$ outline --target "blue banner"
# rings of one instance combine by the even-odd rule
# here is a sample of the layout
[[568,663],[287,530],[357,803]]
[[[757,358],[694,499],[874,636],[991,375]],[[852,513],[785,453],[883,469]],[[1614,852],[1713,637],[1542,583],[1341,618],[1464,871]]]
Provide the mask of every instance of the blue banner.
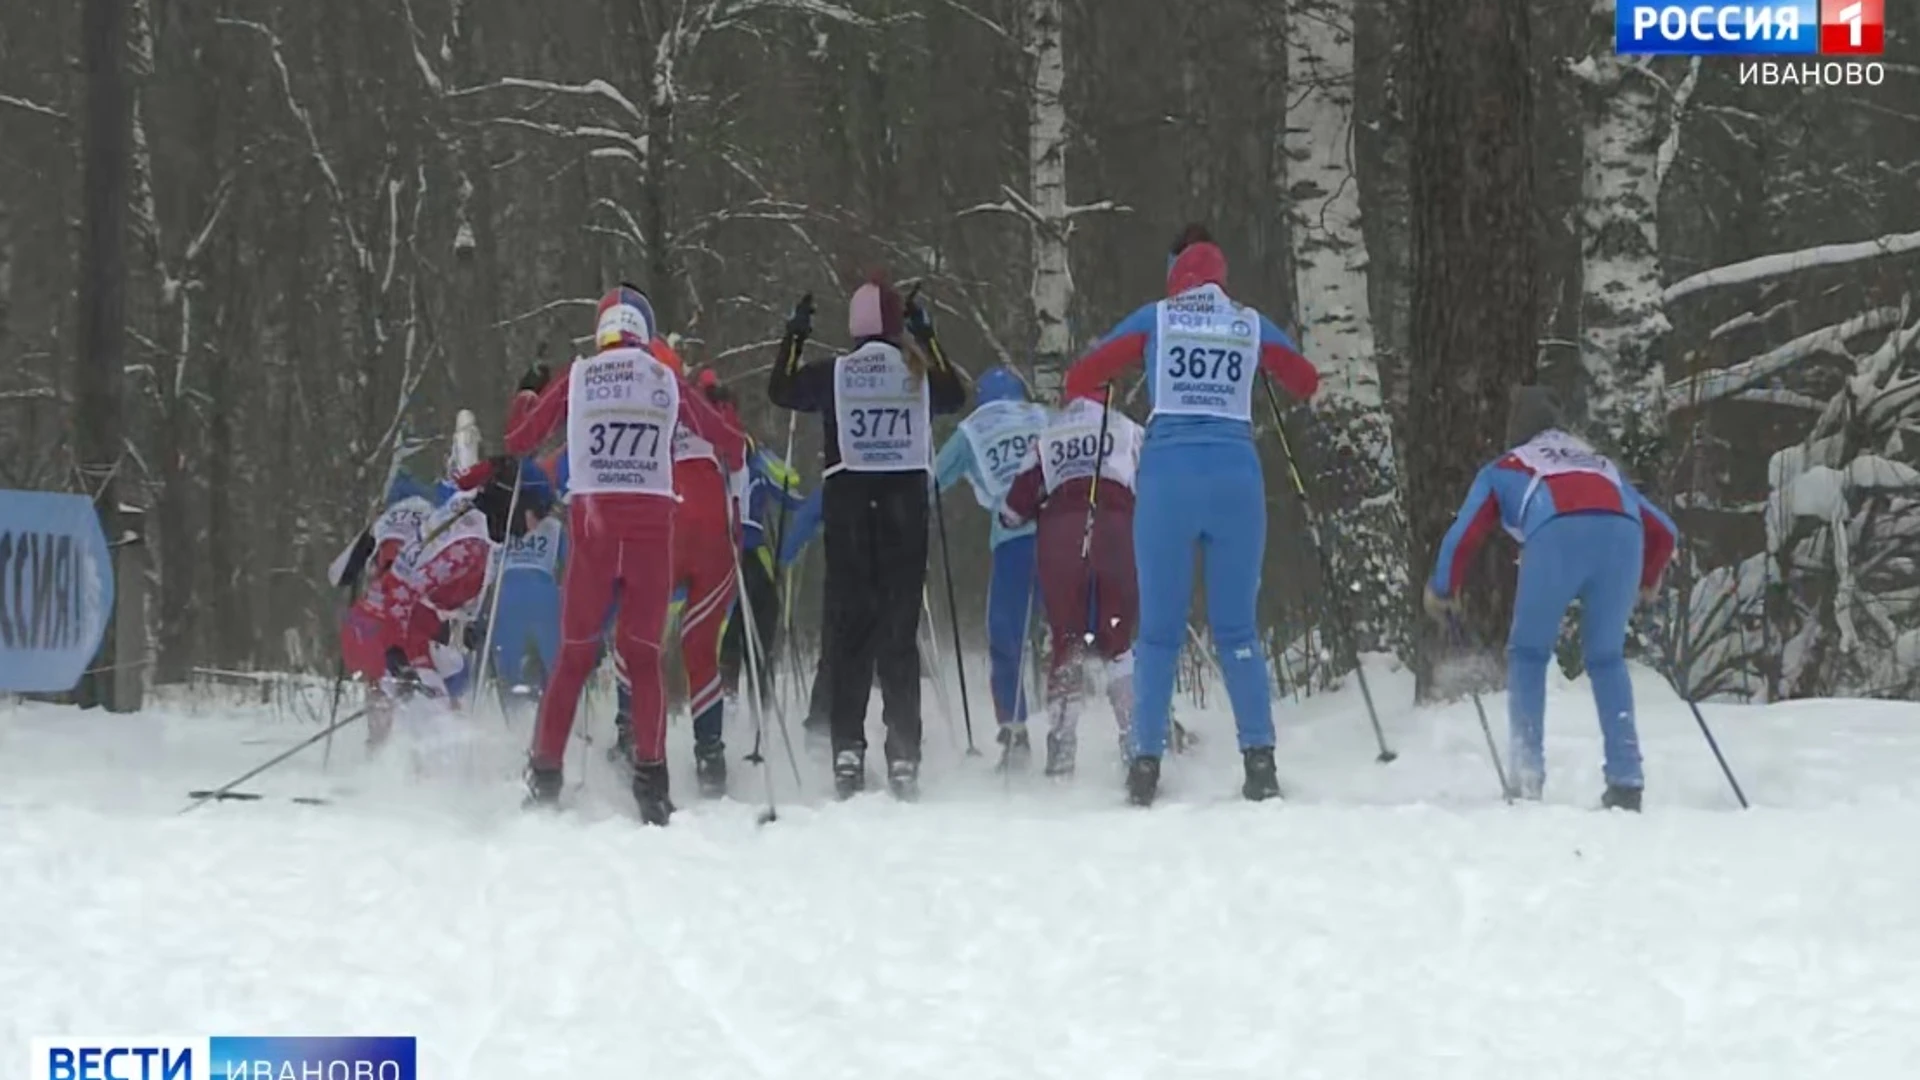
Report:
[[1723,0],[1616,0],[1616,52],[1622,54],[1737,55],[1813,55],[1819,52],[1821,13],[1816,0],[1767,0],[1763,2],[1728,3]]
[[0,490],[0,692],[49,693],[71,690],[77,684],[99,649],[113,612],[114,580],[107,544],[91,501],[83,495]]

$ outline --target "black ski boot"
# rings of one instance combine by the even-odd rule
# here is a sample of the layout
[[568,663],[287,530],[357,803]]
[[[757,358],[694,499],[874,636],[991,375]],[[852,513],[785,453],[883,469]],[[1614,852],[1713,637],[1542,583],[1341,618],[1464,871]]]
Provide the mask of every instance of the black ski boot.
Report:
[[1004,773],[1024,773],[1030,770],[1032,751],[1028,729],[1024,724],[1000,726],[997,739],[1002,749],[997,770]]
[[888,782],[889,790],[896,799],[905,802],[917,801],[919,794],[919,763],[908,759],[898,759],[889,763],[888,774]]
[[1244,774],[1243,795],[1248,801],[1263,801],[1280,797],[1281,791],[1277,778],[1273,747],[1250,749],[1243,751]]
[[522,804],[523,809],[557,809],[559,797],[564,783],[564,773],[561,767],[544,766],[530,763],[524,775],[527,794]]
[[1133,758],[1129,768],[1126,783],[1129,801],[1135,806],[1148,807],[1152,805],[1157,795],[1161,762],[1159,757],[1141,755]]
[[1601,803],[1602,809],[1619,809],[1637,813],[1642,811],[1642,789],[1638,787],[1631,787],[1609,784],[1602,795]]
[[865,784],[865,771],[862,751],[848,749],[838,752],[834,759],[833,773],[836,797],[842,800],[848,799],[864,790]]
[[727,793],[727,766],[724,743],[716,741],[709,743],[696,743],[694,751],[697,784],[700,797],[706,799],[724,798]]
[[641,821],[647,825],[666,826],[675,808],[669,798],[669,774],[667,765],[663,762],[633,765],[632,792],[636,800]]
[[1052,778],[1068,778],[1074,773],[1077,747],[1076,736],[1070,732],[1051,732],[1047,738],[1047,753],[1044,771],[1046,776]]

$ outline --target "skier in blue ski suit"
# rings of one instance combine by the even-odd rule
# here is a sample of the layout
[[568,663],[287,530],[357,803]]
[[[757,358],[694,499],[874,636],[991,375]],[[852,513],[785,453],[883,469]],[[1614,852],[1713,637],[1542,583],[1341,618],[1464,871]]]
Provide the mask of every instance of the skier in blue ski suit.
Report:
[[1031,758],[1024,689],[1021,684],[1024,643],[1036,603],[1036,524],[1030,521],[1009,528],[997,513],[1014,478],[1037,460],[1038,439],[1047,419],[1044,408],[1028,401],[1027,387],[1017,374],[1006,367],[994,367],[981,375],[974,386],[978,405],[937,453],[934,480],[943,492],[964,478],[992,517],[990,540],[993,554],[987,601],[991,691],[998,723],[1002,768],[1023,769]]
[[1140,609],[1135,671],[1136,708],[1127,785],[1130,800],[1145,807],[1155,799],[1168,732],[1176,662],[1184,640],[1193,584],[1193,551],[1197,545],[1203,555],[1208,614],[1237,729],[1245,771],[1244,796],[1255,801],[1278,796],[1268,663],[1257,634],[1256,611],[1266,531],[1264,480],[1250,421],[1258,374],[1263,370],[1303,402],[1317,390],[1318,374],[1286,333],[1257,311],[1234,302],[1225,291],[1227,262],[1204,228],[1190,224],[1172,246],[1165,300],[1145,305],[1126,318],[1071,369],[1066,379],[1068,397],[1096,392],[1134,362],[1143,362],[1151,408],[1138,470],[1134,526]]
[[1636,598],[1651,599],[1679,538],[1674,522],[1623,478],[1615,464],[1565,430],[1556,401],[1543,387],[1517,387],[1510,405],[1507,452],[1480,470],[1442,544],[1424,597],[1428,613],[1441,622],[1455,617],[1463,577],[1480,545],[1500,526],[1522,546],[1509,648],[1509,733],[1515,795],[1539,800],[1545,775],[1543,743],[1546,675],[1567,606],[1579,598],[1583,653],[1604,739],[1604,807],[1639,810],[1644,783],[1631,684],[1622,652]]
[[774,673],[770,665],[778,643],[782,598],[778,592],[775,543],[783,540],[781,534],[790,530],[792,515],[805,501],[799,490],[799,475],[793,468],[749,437],[744,468],[732,478],[737,516],[740,524],[742,595],[737,596],[721,638],[720,677],[729,694],[737,690],[739,675],[749,657],[745,654],[746,624],[741,605],[750,603],[758,662],[769,666],[760,673],[763,700],[771,700]]
[[[499,554],[497,620],[492,629],[493,667],[500,686],[506,689],[529,688],[536,703],[559,648],[560,614],[559,569],[565,560],[566,542],[561,515],[549,515],[535,528],[511,540]],[[529,457],[522,462],[521,481],[523,492],[534,491],[549,499],[557,487],[537,461]],[[540,661],[537,673],[529,670],[524,660],[530,646]]]

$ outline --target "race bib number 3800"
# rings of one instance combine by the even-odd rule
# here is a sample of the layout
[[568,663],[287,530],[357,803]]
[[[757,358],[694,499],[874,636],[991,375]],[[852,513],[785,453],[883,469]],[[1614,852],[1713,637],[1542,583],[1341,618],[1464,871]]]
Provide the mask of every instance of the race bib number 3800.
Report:
[[672,495],[672,432],[678,413],[678,384],[670,371],[639,349],[615,350],[574,364],[569,392],[568,449],[572,490],[584,493],[638,493]]
[[1157,323],[1158,353],[1155,358],[1154,413],[1212,416],[1245,421],[1251,418],[1253,386],[1258,367],[1260,336],[1258,315],[1251,309],[1236,305],[1218,287],[1209,285],[1160,302]]

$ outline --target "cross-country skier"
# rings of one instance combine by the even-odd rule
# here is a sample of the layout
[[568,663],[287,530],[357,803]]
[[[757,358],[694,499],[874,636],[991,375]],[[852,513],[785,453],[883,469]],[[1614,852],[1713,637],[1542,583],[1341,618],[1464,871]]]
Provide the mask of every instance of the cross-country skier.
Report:
[[386,495],[386,507],[372,525],[363,530],[336,558],[328,570],[329,581],[336,587],[348,587],[356,584],[369,567],[374,575],[384,573],[405,546],[418,537],[421,525],[435,510],[434,493],[403,473],[393,478]]
[[[734,476],[736,514],[741,526],[741,573],[745,587],[745,604],[750,606],[760,673],[760,690],[763,701],[772,699],[774,676],[771,659],[777,645],[782,606],[778,583],[780,567],[788,565],[775,550],[776,542],[784,546],[782,533],[791,531],[793,514],[805,503],[798,472],[749,436],[746,467]],[[737,692],[739,675],[746,662],[746,626],[740,598],[728,618],[721,646],[722,680],[729,693]],[[725,396],[723,387],[715,390]]]
[[1639,811],[1644,783],[1630,680],[1622,651],[1635,600],[1650,601],[1679,538],[1674,522],[1621,475],[1619,467],[1565,428],[1557,402],[1546,388],[1527,386],[1513,390],[1507,432],[1509,451],[1480,470],[1443,542],[1424,597],[1427,610],[1438,621],[1454,618],[1465,572],[1479,547],[1498,525],[1521,545],[1518,585],[1508,643],[1510,751],[1516,796],[1536,800],[1542,797],[1545,771],[1543,746],[1546,674],[1568,604],[1579,598],[1583,654],[1604,739],[1604,807]]
[[[1026,769],[1031,758],[1021,667],[1027,633],[1035,603],[1035,530],[1030,520],[1010,527],[995,513],[990,534],[992,561],[987,597],[990,683],[1002,750],[1000,768],[1018,771]],[[965,477],[982,507],[994,514],[1015,477],[1032,463],[1047,410],[1028,401],[1027,386],[1014,371],[999,365],[982,374],[975,383],[976,407],[939,451],[935,466],[936,481],[944,491]]]
[[[724,796],[727,772],[723,737],[724,691],[719,669],[720,638],[736,594],[735,538],[729,477],[739,458],[724,466],[714,445],[684,421],[675,426],[673,437],[673,486],[679,501],[674,527],[672,585],[687,592],[678,618],[682,661],[685,669],[689,711],[693,719],[695,766],[700,793],[706,797]],[[694,393],[725,419],[730,429],[739,431],[737,414],[730,403],[714,401],[707,386],[697,386]],[[675,370],[682,370],[677,357],[667,353],[662,356]]]
[[583,685],[595,664],[609,611],[617,606],[616,645],[633,685],[633,790],[643,822],[665,825],[672,811],[665,754],[665,705],[661,686],[660,651],[674,571],[668,553],[675,539],[674,434],[677,423],[712,445],[723,465],[739,466],[742,436],[682,377],[648,350],[653,338],[650,305],[639,291],[624,285],[609,292],[599,303],[596,330],[597,355],[574,361],[553,379],[540,367],[528,373],[512,406],[506,444],[509,453],[526,454],[565,427],[569,462],[569,559],[563,575],[562,642],[540,709],[527,769],[530,804],[556,803],[563,780],[563,754]]
[[843,799],[865,787],[865,717],[876,670],[883,693],[889,787],[898,798],[916,797],[922,737],[917,631],[927,563],[931,415],[955,412],[965,404],[965,387],[937,344],[930,315],[917,300],[906,304],[887,282],[877,277],[855,291],[850,299],[849,330],[854,350],[833,360],[801,364],[799,355],[812,328],[813,298],[804,295],[791,314],[769,381],[769,399],[777,406],[822,415],[826,461],[822,484],[827,563],[825,590],[826,649],[833,651],[831,688],[835,786]]
[[1139,572],[1140,610],[1132,761],[1126,783],[1131,801],[1144,807],[1155,799],[1168,731],[1175,669],[1191,600],[1195,546],[1203,556],[1207,609],[1243,755],[1246,798],[1260,800],[1278,796],[1268,665],[1257,634],[1256,605],[1267,528],[1263,476],[1253,441],[1251,414],[1257,376],[1263,369],[1302,401],[1316,390],[1319,376],[1288,336],[1258,311],[1235,302],[1226,292],[1227,262],[1204,228],[1190,224],[1172,246],[1165,300],[1145,305],[1126,318],[1068,372],[1068,396],[1084,396],[1137,361],[1144,361],[1151,405],[1136,487],[1135,552]]
[[[558,652],[560,615],[559,570],[565,557],[565,534],[561,515],[549,515],[523,536],[514,537],[499,554],[497,616],[493,627],[480,630],[482,639],[490,638],[494,649],[491,663],[499,684],[513,694],[541,692]],[[552,503],[555,487],[543,466],[529,457],[521,463],[522,491],[539,491],[543,500]],[[537,666],[527,664],[529,650],[537,657]]]
[[1050,415],[1040,436],[1037,462],[1013,479],[1004,500],[1003,516],[1013,521],[1038,521],[1039,584],[1051,630],[1051,662],[1047,692],[1051,717],[1045,771],[1048,776],[1069,776],[1075,764],[1077,721],[1086,681],[1083,661],[1090,647],[1105,661],[1108,698],[1114,710],[1125,754],[1133,709],[1133,644],[1138,615],[1138,591],[1134,553],[1134,489],[1144,431],[1133,420],[1084,392]]
[[384,739],[391,718],[385,702],[399,687],[418,688],[442,697],[447,693],[447,679],[461,669],[459,655],[449,638],[449,621],[468,615],[483,590],[492,549],[510,537],[523,535],[546,515],[549,506],[542,491],[522,492],[517,504],[512,496],[517,463],[508,456],[481,463],[457,478],[458,493],[421,523],[419,533],[376,575],[342,621],[341,648],[346,669],[375,687],[377,697],[368,720],[372,742]]

